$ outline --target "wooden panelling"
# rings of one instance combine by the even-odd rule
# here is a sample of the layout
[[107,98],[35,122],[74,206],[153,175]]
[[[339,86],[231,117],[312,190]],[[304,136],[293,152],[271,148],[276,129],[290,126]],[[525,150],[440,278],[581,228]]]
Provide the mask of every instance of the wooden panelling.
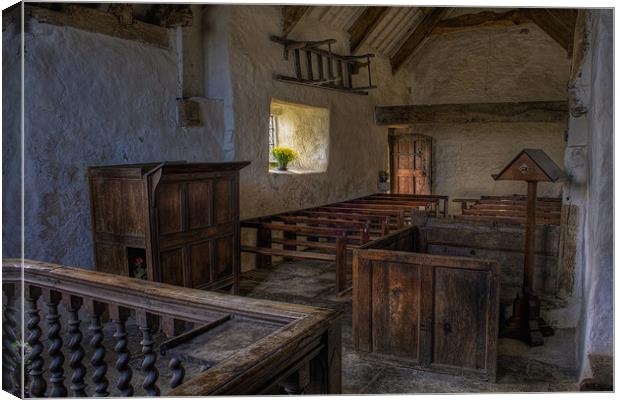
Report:
[[385,357],[412,367],[462,375],[469,375],[494,380],[496,372],[496,357],[499,310],[499,266],[496,262],[472,258],[444,257],[412,252],[413,247],[406,249],[403,237],[414,236],[415,227],[410,227],[370,243],[354,251],[353,274],[353,343],[356,349],[369,357]]
[[180,184],[165,183],[158,186],[156,194],[156,201],[158,220],[158,225],[159,233],[162,235],[183,231],[183,217],[182,213],[183,209],[182,199],[183,195],[183,186]]
[[433,345],[433,363],[456,366],[474,369],[485,369],[485,347],[488,339],[486,335],[486,318],[488,311],[488,296],[489,292],[488,281],[485,271],[475,271],[444,268],[435,268],[434,306]]
[[95,259],[98,269],[103,272],[128,276],[127,259],[124,246],[112,243],[108,244],[101,244],[97,247],[97,251],[95,253]]
[[[387,263],[381,268],[374,268],[372,274],[373,287],[372,298],[372,325],[373,350],[377,352],[383,352],[391,355],[410,358],[417,361],[419,357],[418,348],[419,339],[420,303],[420,268],[397,264]],[[393,316],[399,316],[396,320]]]
[[215,265],[213,269],[215,275],[213,280],[221,279],[231,275],[233,267],[232,260],[233,236],[226,236],[228,237],[219,238],[215,240],[216,246],[215,261],[216,259]]
[[194,244],[190,246],[190,261],[191,287],[198,287],[210,283],[211,279],[211,272],[212,266],[211,255],[212,251],[211,249],[212,245],[211,241],[206,241],[200,243]]
[[[238,170],[249,163],[215,163],[193,164],[176,162],[172,163],[121,165],[89,168],[92,214],[94,230],[93,234],[98,269],[105,268],[109,272],[127,274],[126,269],[109,267],[110,259],[121,257],[116,254],[129,247],[146,248],[145,256],[148,269],[148,278],[179,285],[216,289],[232,286],[233,292],[238,291],[239,257],[232,252],[238,252],[239,229],[237,225],[238,217]],[[117,244],[116,253],[106,256],[111,243]]]
[[221,223],[230,221],[233,217],[232,190],[232,182],[227,179],[216,180],[214,187],[214,203],[215,223]]
[[183,249],[178,249],[160,253],[160,264],[161,274],[163,282],[174,285],[184,286],[184,273],[183,269],[184,261]]
[[191,182],[187,184],[188,214],[189,229],[195,229],[207,227],[211,224],[212,218],[212,206],[209,200],[212,198],[211,193],[211,181],[200,181],[196,182]]
[[93,197],[95,201],[94,228],[96,232],[107,233],[112,233],[130,236],[141,236],[145,233],[143,221],[145,216],[144,210],[141,205],[145,201],[141,180],[135,180],[97,179],[92,182]]

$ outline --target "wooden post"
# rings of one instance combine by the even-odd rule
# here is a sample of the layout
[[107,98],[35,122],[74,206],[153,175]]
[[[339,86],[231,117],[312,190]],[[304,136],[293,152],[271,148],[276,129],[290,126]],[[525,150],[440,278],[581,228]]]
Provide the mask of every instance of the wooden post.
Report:
[[345,292],[346,287],[346,245],[347,241],[346,232],[344,232],[336,238],[336,289],[337,293]]
[[528,181],[527,218],[527,222],[525,236],[525,246],[524,253],[525,257],[524,268],[524,277],[523,286],[524,294],[528,296],[533,295],[534,291],[533,284],[535,243],[536,223],[536,207],[537,185],[537,181]]
[[370,241],[369,234],[369,229],[370,223],[368,220],[366,223],[366,226],[360,230],[360,245],[362,245]]
[[[268,228],[259,227],[257,230],[256,247],[271,247],[271,232]],[[262,268],[266,266],[271,264],[270,256],[258,254],[256,256],[256,268]]]

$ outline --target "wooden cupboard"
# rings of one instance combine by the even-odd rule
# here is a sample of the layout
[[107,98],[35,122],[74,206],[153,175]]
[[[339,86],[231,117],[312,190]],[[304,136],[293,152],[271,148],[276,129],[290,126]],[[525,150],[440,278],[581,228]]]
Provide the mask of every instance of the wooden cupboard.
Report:
[[163,162],[156,163],[90,167],[88,171],[95,263],[98,271],[140,278],[193,288],[212,289],[231,287],[234,294],[238,292],[239,272],[239,197],[238,192],[239,170],[250,162],[210,163]]

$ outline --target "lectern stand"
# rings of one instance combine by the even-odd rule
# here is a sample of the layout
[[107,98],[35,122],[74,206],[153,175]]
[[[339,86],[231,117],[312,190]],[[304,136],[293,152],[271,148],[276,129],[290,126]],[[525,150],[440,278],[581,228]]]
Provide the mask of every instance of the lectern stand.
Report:
[[522,296],[517,295],[513,305],[513,315],[507,322],[507,326],[502,336],[520,339],[531,346],[544,345],[544,336],[550,336],[554,334],[553,330],[540,315],[540,299],[535,295],[533,281],[534,277],[536,218],[537,182],[555,182],[563,176],[561,169],[548,156],[545,152],[539,149],[524,149],[498,174],[492,176],[496,180],[514,180],[528,182],[527,213],[524,255],[525,253]]

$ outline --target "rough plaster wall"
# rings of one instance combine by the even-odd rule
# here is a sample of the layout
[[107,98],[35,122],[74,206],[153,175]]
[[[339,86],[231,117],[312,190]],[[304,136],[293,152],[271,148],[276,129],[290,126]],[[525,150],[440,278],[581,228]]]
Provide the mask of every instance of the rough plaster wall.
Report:
[[3,105],[2,120],[2,147],[3,151],[2,164],[2,193],[3,209],[2,214],[3,222],[2,226],[3,242],[3,258],[20,256],[21,218],[21,165],[19,156],[21,149],[20,113],[21,57],[21,37],[18,24],[11,24],[2,34],[2,101]]
[[[274,73],[293,75],[291,61],[284,61],[282,57],[282,46],[269,40],[269,35],[280,35],[280,6],[245,6],[241,7],[227,7],[230,14],[230,61],[233,86],[236,146],[235,158],[239,160],[251,160],[252,164],[241,171],[241,218],[246,218],[332,202],[376,191],[378,170],[384,168],[386,156],[387,129],[375,125],[373,119],[374,105],[380,102],[391,104],[403,101],[406,96],[381,98],[381,90],[368,96],[361,96],[277,82],[271,78]],[[329,161],[327,171],[323,173],[297,175],[285,174],[270,174],[265,167],[268,162],[268,115],[271,98],[284,101],[328,108],[330,113]],[[319,27],[310,21],[299,25],[289,36],[295,39],[313,39],[336,38],[338,42],[333,51],[347,51],[339,46],[346,46],[348,39],[346,32]],[[375,60],[373,74],[379,86],[388,85],[391,74],[387,60]]]
[[329,144],[329,110],[326,108],[312,107],[272,100],[269,112],[275,116],[276,124],[276,145],[293,148],[300,156],[289,164],[291,170],[310,172],[324,172],[328,167]]
[[582,210],[581,215],[585,223],[579,225],[577,262],[578,288],[584,299],[578,347],[580,351],[581,377],[593,377],[597,383],[611,385],[613,377],[613,218],[613,172],[613,58],[613,10],[590,10],[589,15],[589,41],[591,45],[584,59],[583,73],[577,83],[580,88],[579,97],[587,106],[587,114],[579,118],[570,118],[569,147],[566,153],[566,167],[571,179],[563,195]]
[[[93,165],[170,160],[207,161],[219,160],[221,156],[221,132],[209,131],[223,125],[215,117],[206,119],[206,127],[181,129],[176,126],[176,102],[178,79],[177,55],[174,49],[168,50],[70,28],[53,26],[32,21],[26,37],[25,126],[25,169],[26,212],[25,229],[26,257],[88,267],[93,266],[86,168]],[[17,103],[4,105],[3,114],[18,112]],[[208,113],[212,108],[222,114],[217,104],[206,102],[202,111]],[[4,204],[5,209],[18,207],[13,201]],[[11,157],[5,148],[2,155]],[[18,237],[10,237],[9,242],[13,243]]]
[[[409,102],[413,104],[430,104],[567,100],[566,86],[569,68],[566,52],[535,25],[526,24],[520,27],[501,29],[489,29],[437,36],[430,39],[408,64],[412,92]],[[434,155],[434,193],[462,197],[524,193],[525,187],[516,183],[495,183],[489,175],[496,173],[524,147],[542,148],[561,166],[565,147],[563,140],[566,124],[503,123],[499,124],[437,124],[414,127],[412,131],[433,137]],[[560,193],[561,185],[540,185],[540,194],[556,196]],[[459,213],[459,204],[450,203],[450,213]]]
[[[474,198],[483,195],[510,195],[516,193],[526,193],[527,188],[525,182],[495,181],[490,174],[497,173],[524,148],[543,148],[558,165],[562,165],[564,151],[563,132],[564,124],[535,124],[531,123],[509,124],[502,123],[476,124],[455,124],[418,125],[409,130],[413,133],[427,135],[433,137],[433,193],[447,194],[452,198]],[[560,196],[561,184],[539,183],[538,194],[542,196]],[[450,213],[460,213],[460,204],[450,202]]]

